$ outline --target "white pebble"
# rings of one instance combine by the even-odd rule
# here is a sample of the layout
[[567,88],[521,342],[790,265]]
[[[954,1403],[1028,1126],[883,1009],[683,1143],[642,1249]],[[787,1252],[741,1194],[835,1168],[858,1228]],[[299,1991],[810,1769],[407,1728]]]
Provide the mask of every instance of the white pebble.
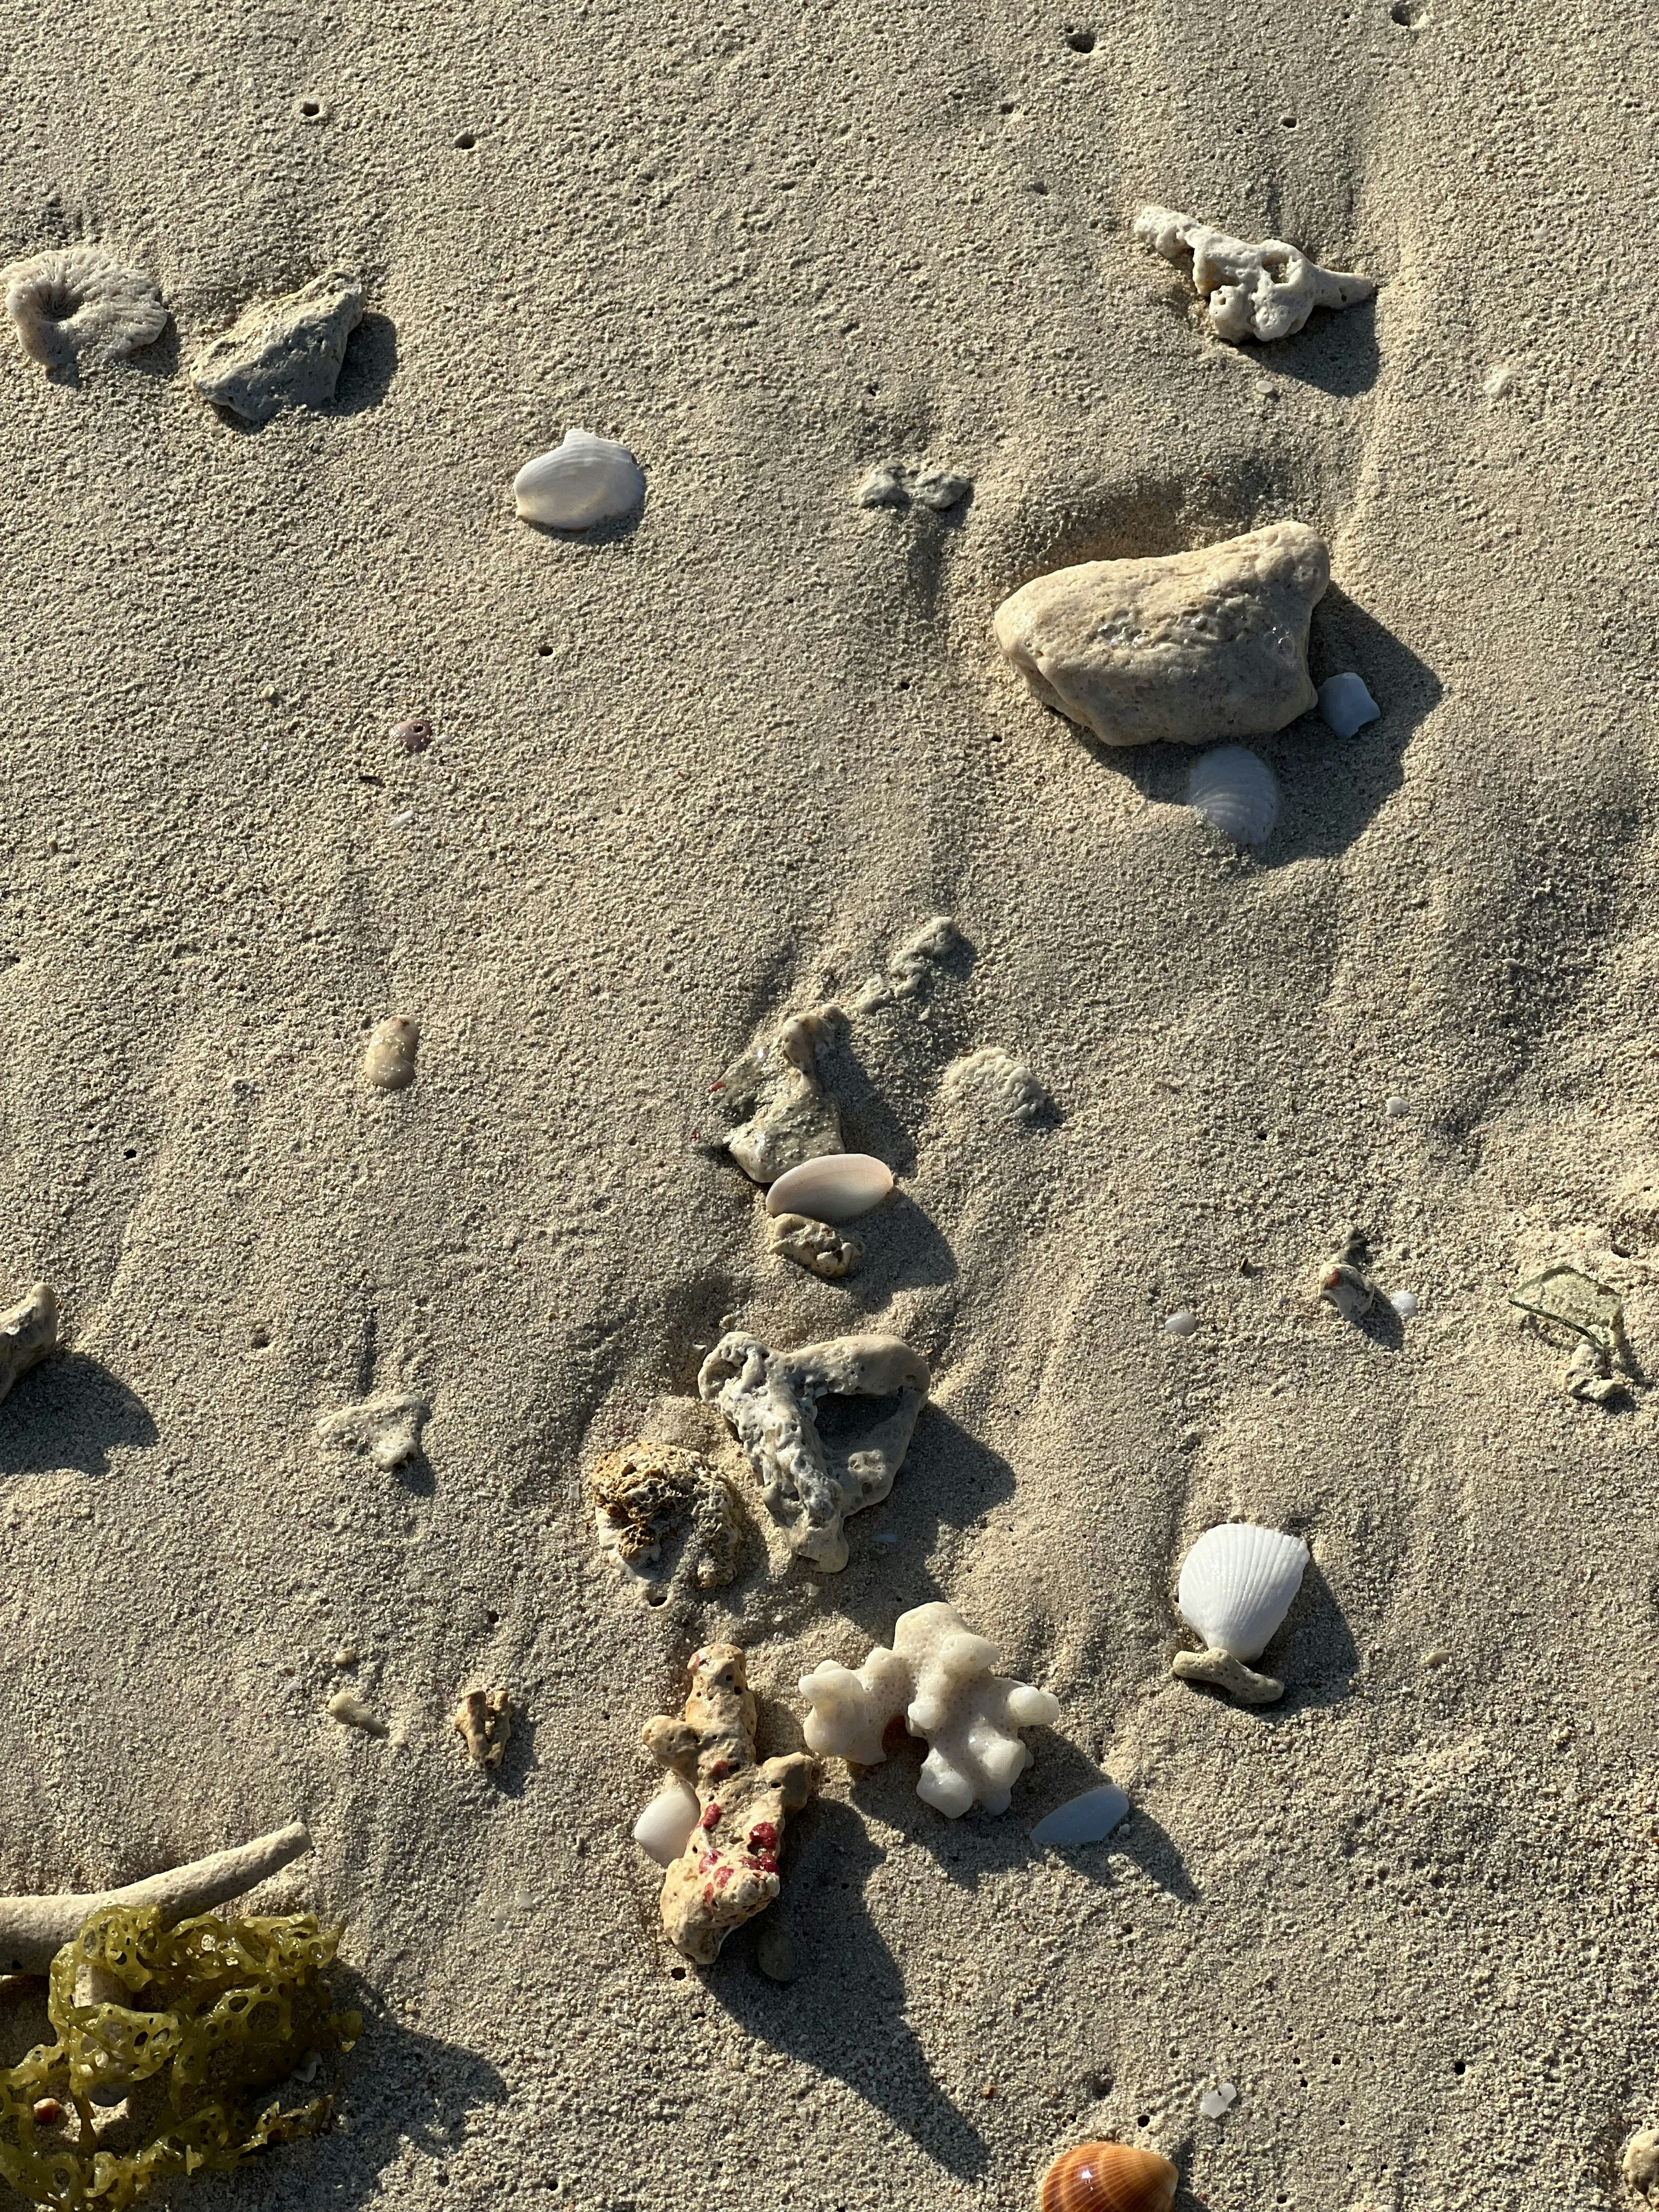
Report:
[[1408,1290],[1399,1290],[1389,1294],[1389,1303],[1397,1316],[1403,1320],[1410,1319],[1417,1314],[1419,1309],[1419,1302],[1416,1296]]
[[1037,1845],[1063,1847],[1091,1844],[1105,1838],[1120,1823],[1130,1809],[1130,1800],[1118,1785],[1108,1781],[1062,1804],[1041,1820],[1030,1832],[1032,1842]]
[[1200,2111],[1206,2118],[1218,2119],[1236,2100],[1237,2093],[1234,2084],[1224,2081],[1218,2088],[1206,2093],[1200,2100]]
[[414,810],[404,810],[391,815],[390,819],[390,826],[401,829],[411,826],[415,820]]
[[1333,676],[1318,686],[1318,708],[1322,717],[1334,733],[1342,738],[1352,738],[1363,725],[1379,718],[1381,710],[1358,675],[1348,672]]
[[669,1782],[639,1816],[632,1830],[633,1838],[659,1865],[666,1867],[680,1856],[700,1816],[697,1797],[684,1782],[676,1778]]
[[1388,1117],[1396,1119],[1407,1117],[1411,1111],[1409,1102],[1401,1097],[1389,1097],[1385,1102],[1385,1112]]
[[1198,1325],[1197,1316],[1188,1308],[1183,1307],[1170,1314],[1163,1324],[1164,1333],[1177,1338],[1188,1338],[1195,1333]]

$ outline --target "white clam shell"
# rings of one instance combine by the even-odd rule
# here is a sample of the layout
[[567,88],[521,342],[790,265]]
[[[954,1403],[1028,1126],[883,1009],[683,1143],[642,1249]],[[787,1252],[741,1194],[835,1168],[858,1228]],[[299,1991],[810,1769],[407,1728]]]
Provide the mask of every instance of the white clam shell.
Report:
[[677,1778],[671,1780],[639,1816],[632,1830],[633,1838],[659,1865],[666,1867],[680,1856],[699,1819],[698,1799],[688,1785]]
[[1249,1523],[1225,1523],[1206,1531],[1192,1547],[1182,1568],[1176,1601],[1182,1617],[1211,1650],[1218,1649],[1245,1662],[1258,1657],[1282,1621],[1299,1587],[1310,1555],[1302,1539]]
[[1060,1805],[1038,1822],[1030,1832],[1030,1840],[1038,1846],[1065,1847],[1084,1845],[1102,1840],[1117,1826],[1130,1809],[1130,1800],[1116,1784],[1107,1781]]
[[1229,745],[1206,751],[1194,763],[1189,781],[1188,803],[1214,828],[1238,845],[1259,845],[1267,838],[1279,818],[1280,788],[1272,769],[1259,757],[1243,746]]
[[532,459],[519,470],[513,484],[517,517],[552,528],[581,531],[632,513],[644,501],[645,479],[632,453],[620,443],[579,428],[571,428],[557,448]]
[[804,1161],[774,1181],[767,1191],[766,1211],[771,1217],[792,1212],[817,1221],[837,1224],[854,1219],[880,1204],[893,1187],[894,1177],[885,1164],[870,1154],[837,1153],[819,1156]]

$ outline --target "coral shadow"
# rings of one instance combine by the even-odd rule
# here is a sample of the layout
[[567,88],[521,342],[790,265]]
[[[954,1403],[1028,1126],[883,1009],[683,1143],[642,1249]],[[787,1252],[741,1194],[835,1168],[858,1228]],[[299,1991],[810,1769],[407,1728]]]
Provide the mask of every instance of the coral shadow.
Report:
[[849,1807],[822,1801],[790,1831],[799,1838],[777,1911],[785,1913],[802,1973],[792,1986],[781,1989],[763,1979],[750,1960],[763,1921],[738,1932],[703,1982],[709,1993],[745,2031],[808,2065],[836,2076],[950,2173],[963,2180],[981,2176],[991,2161],[983,2138],[933,2078],[921,2043],[904,2019],[905,1988],[900,1965],[870,1912],[863,1891],[883,1856],[864,1822]]
[[0,1475],[71,1470],[95,1478],[108,1474],[110,1454],[122,1449],[149,1449],[157,1443],[160,1432],[143,1401],[109,1370],[86,1353],[69,1352],[52,1355],[21,1379],[0,1408]]
[[1250,350],[1264,372],[1303,383],[1333,397],[1352,398],[1370,389],[1380,368],[1380,351],[1376,326],[1376,293],[1368,299],[1336,312],[1316,308],[1301,331]]
[[348,417],[369,410],[382,402],[396,374],[399,360],[396,326],[390,317],[377,312],[365,313],[348,342],[332,400],[313,411],[327,416]]

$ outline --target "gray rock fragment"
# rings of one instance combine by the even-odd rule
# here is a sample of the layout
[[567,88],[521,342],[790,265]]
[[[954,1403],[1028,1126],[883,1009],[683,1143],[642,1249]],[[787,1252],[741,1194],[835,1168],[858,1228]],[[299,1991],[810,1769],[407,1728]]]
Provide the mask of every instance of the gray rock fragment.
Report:
[[245,309],[231,329],[205,347],[191,372],[192,385],[206,399],[253,425],[263,425],[284,408],[323,405],[333,398],[348,340],[363,315],[363,290],[356,276],[337,270],[314,278],[297,292],[273,301],[255,301]]

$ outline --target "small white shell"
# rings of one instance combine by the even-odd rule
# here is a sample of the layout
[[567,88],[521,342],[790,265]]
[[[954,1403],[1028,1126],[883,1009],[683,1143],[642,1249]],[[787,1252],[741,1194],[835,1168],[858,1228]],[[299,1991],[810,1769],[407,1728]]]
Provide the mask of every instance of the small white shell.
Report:
[[645,499],[646,482],[632,453],[623,445],[581,429],[571,428],[558,448],[532,459],[519,470],[513,484],[517,517],[547,527],[581,531],[633,513]]
[[1039,1821],[1030,1832],[1030,1840],[1038,1846],[1065,1847],[1082,1845],[1102,1840],[1119,1825],[1129,1810],[1130,1800],[1116,1784],[1108,1781],[1061,1804]]
[[1225,1523],[1206,1531],[1193,1546],[1182,1568],[1176,1601],[1182,1618],[1212,1650],[1218,1649],[1246,1662],[1258,1657],[1282,1621],[1299,1587],[1310,1555],[1303,1540],[1250,1523]]
[[698,1799],[687,1784],[677,1778],[672,1779],[639,1816],[632,1830],[633,1838],[659,1865],[667,1867],[680,1856],[699,1818]]
[[1318,711],[1328,727],[1339,737],[1350,738],[1363,726],[1380,717],[1381,710],[1358,674],[1345,672],[1329,678],[1317,687]]
[[860,1153],[836,1153],[809,1158],[773,1181],[767,1192],[766,1212],[771,1216],[792,1212],[818,1221],[838,1224],[856,1218],[882,1202],[893,1187],[893,1176],[885,1164],[872,1156]]
[[1194,1334],[1198,1326],[1197,1317],[1191,1309],[1183,1307],[1171,1313],[1163,1323],[1163,1333],[1179,1339],[1188,1338]]
[[1391,1119],[1401,1119],[1408,1117],[1412,1109],[1408,1100],[1400,1096],[1389,1096],[1385,1102],[1385,1115]]
[[1280,793],[1277,780],[1267,764],[1243,746],[1230,745],[1206,751],[1194,763],[1189,781],[1188,803],[1214,828],[1238,845],[1259,845],[1268,837],[1279,817]]
[[1402,1289],[1389,1293],[1389,1303],[1396,1315],[1402,1320],[1410,1319],[1417,1314],[1419,1309],[1419,1301],[1411,1291]]

